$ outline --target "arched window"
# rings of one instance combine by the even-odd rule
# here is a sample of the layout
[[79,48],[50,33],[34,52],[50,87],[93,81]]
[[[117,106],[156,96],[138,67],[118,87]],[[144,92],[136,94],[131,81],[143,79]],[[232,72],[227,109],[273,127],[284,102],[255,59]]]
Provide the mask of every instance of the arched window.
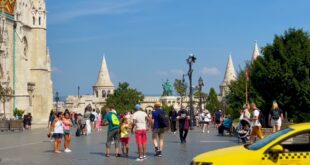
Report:
[[110,90],[108,90],[107,95],[110,95],[111,94]]
[[98,98],[98,91],[96,89],[95,93],[97,98]]
[[106,96],[106,91],[104,90],[102,90],[102,98],[105,98]]
[[33,25],[35,25],[35,17],[33,17]]
[[41,25],[41,17],[39,17],[39,25]]

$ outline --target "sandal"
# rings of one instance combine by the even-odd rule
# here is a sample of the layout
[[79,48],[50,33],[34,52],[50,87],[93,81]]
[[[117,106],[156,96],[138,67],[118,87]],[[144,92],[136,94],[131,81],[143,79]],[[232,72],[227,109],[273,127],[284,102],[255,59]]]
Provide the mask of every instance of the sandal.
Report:
[[122,157],[122,155],[118,153],[117,155],[116,153],[116,157]]
[[110,155],[109,154],[105,154],[105,157],[110,157]]

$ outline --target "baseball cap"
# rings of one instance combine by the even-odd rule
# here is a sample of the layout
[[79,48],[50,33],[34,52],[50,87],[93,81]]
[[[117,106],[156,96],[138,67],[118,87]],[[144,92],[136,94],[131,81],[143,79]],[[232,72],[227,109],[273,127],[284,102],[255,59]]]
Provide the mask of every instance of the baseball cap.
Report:
[[136,104],[135,106],[135,110],[140,110],[141,109],[141,105],[140,104]]

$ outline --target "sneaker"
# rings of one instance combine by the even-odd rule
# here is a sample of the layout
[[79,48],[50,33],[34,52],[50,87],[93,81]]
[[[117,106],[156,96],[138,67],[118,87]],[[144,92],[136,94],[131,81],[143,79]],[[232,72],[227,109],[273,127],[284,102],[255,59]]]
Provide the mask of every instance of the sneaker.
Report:
[[143,159],[147,159],[147,156],[145,155],[144,154]]
[[155,155],[156,156],[161,157],[162,156],[162,152],[161,151],[157,151]]
[[139,157],[135,160],[138,161],[143,161],[144,159]]
[[63,151],[67,153],[73,152],[68,148],[67,148]]
[[208,129],[207,133],[209,134],[210,132]]
[[116,153],[116,157],[122,157],[122,155],[118,153],[117,155]]

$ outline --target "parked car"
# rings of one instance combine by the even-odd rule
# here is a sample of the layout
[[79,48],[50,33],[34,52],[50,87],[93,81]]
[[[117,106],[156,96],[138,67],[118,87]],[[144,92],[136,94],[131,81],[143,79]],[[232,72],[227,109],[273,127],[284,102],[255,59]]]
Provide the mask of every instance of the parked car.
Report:
[[310,165],[310,123],[304,123],[292,125],[286,128],[268,136],[261,140],[249,145],[236,146],[217,150],[204,153],[197,156],[192,159],[191,165],[224,165],[228,164],[249,165],[280,165],[287,164]]

